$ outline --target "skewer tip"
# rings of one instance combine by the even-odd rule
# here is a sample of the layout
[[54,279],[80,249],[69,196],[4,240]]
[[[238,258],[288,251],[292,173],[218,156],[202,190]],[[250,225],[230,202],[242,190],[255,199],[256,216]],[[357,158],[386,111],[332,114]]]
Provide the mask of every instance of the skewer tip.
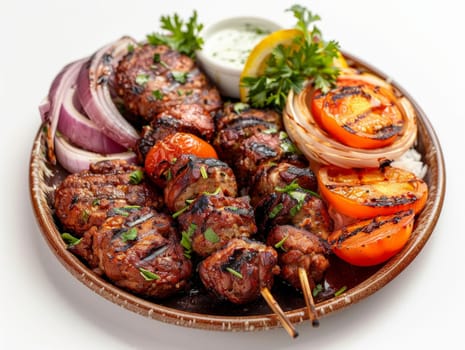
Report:
[[308,315],[313,327],[315,328],[319,327],[319,321],[317,317],[317,314],[312,294],[309,284],[307,273],[303,267],[299,267],[298,271],[304,297],[308,311]]
[[274,311],[282,325],[291,337],[294,338],[298,337],[298,333],[293,324],[289,320],[277,302],[272,295],[268,288],[264,287],[261,291],[263,297],[273,311]]

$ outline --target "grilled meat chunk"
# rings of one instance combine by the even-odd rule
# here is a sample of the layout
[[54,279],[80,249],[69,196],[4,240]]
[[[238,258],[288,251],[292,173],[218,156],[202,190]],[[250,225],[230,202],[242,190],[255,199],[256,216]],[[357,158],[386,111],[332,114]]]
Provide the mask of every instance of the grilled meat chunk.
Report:
[[238,111],[234,109],[235,104],[226,104],[222,113],[218,113],[216,120],[217,133],[213,143],[221,159],[225,161],[229,164],[233,164],[240,154],[239,150],[243,141],[256,134],[262,132],[275,132],[282,129],[281,119],[280,115],[274,111],[253,109],[248,108]]
[[243,304],[251,302],[261,296],[260,291],[265,287],[271,290],[274,280],[274,276],[279,274],[278,255],[274,249],[262,243],[249,240],[234,238],[224,248],[215,252],[199,264],[199,275],[203,284],[219,298],[238,304]]
[[205,74],[201,72],[192,59],[164,45],[154,46],[149,44],[145,44],[137,47],[120,60],[115,73],[115,91],[122,99],[126,108],[133,114],[141,116],[149,122],[153,120],[161,113],[172,107],[180,105],[199,105],[207,112],[215,111],[221,107],[222,103],[218,90],[210,83]]
[[281,192],[274,192],[267,196],[261,201],[260,201],[255,209],[256,217],[256,222],[260,232],[264,235],[272,229],[276,225],[282,225],[291,224],[297,227],[303,228],[323,239],[327,238],[332,228],[332,222],[325,204],[322,199],[311,194],[300,188],[294,189],[291,188]]
[[[152,124],[155,128],[164,122],[165,125],[169,123],[168,120],[173,118],[178,124],[176,129],[182,129],[199,136],[209,141],[215,132],[215,127],[213,119],[210,113],[209,114],[201,104],[182,104],[180,105],[176,105],[165,110],[157,115],[155,123],[153,121]],[[160,119],[162,123],[157,123]],[[172,121],[171,124],[176,123]],[[175,130],[180,131],[182,130]]]
[[294,145],[285,132],[273,133],[262,133],[256,133],[242,142],[239,149],[240,156],[233,162],[233,168],[239,183],[243,186],[250,185],[250,180],[257,172],[259,165],[270,163],[277,163],[281,161],[296,162],[303,161],[303,157]]
[[255,223],[255,219],[253,209],[250,204],[248,197],[240,197],[236,198],[219,195],[214,195],[202,194],[190,204],[188,210],[179,216],[179,224],[184,233],[190,240],[192,246],[192,250],[200,256],[205,257],[224,246],[227,242],[234,238],[249,237],[255,234],[257,230]]
[[89,170],[67,176],[55,191],[54,204],[55,213],[64,230],[72,232],[79,237],[93,226],[100,226],[108,217],[116,214],[118,208],[125,208],[134,206],[160,208],[162,204],[162,196],[143,180],[139,183],[134,183],[134,174],[142,174],[142,168],[119,160],[113,161],[105,161],[90,165]]
[[216,115],[215,120],[217,130],[222,130],[229,127],[237,128],[238,124],[243,120],[248,122],[243,125],[253,124],[253,121],[262,121],[268,123],[273,126],[278,130],[282,130],[282,122],[280,114],[273,110],[267,109],[258,109],[252,108],[246,104],[240,103],[231,103],[229,102],[224,104],[223,109]]
[[313,191],[317,191],[317,181],[315,175],[306,162],[293,164],[288,162],[283,161],[279,163],[267,163],[259,166],[253,178],[253,183],[249,192],[251,196],[251,204],[255,206],[266,196],[276,191],[276,189],[284,188],[289,185]]
[[187,203],[186,201],[194,199],[204,193],[213,193],[218,192],[228,196],[235,197],[237,194],[237,186],[234,174],[231,168],[225,163],[219,160],[211,158],[201,158],[191,155],[181,155],[170,169],[170,180],[168,181],[164,190],[164,197],[167,208],[172,212],[176,212],[186,207]]
[[299,211],[291,217],[290,224],[309,231],[325,241],[333,229],[333,222],[329,214],[326,204],[319,198],[312,196],[308,196],[304,201]]
[[329,268],[329,262],[327,258],[330,250],[327,244],[315,235],[304,229],[298,228],[288,225],[282,226],[275,226],[268,235],[267,244],[271,246],[279,245],[278,252],[279,255],[280,277],[297,289],[301,289],[301,285],[298,272],[299,267],[303,267],[307,273],[311,290],[319,282],[323,279],[325,271]]
[[134,293],[149,297],[162,298],[182,290],[187,286],[192,270],[192,262],[184,256],[184,251],[179,242],[179,238],[175,230],[170,216],[158,213],[152,209],[146,207],[129,211],[127,215],[118,215],[108,218],[100,227],[94,226],[85,233],[81,242],[71,248],[74,253],[86,260],[91,267],[102,273],[111,280],[114,284]]

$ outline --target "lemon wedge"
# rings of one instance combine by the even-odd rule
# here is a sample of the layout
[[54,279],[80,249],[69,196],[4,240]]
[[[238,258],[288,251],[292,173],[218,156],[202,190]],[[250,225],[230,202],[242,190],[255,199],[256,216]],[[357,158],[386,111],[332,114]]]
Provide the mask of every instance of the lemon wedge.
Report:
[[[251,51],[246,61],[240,76],[240,82],[245,77],[256,77],[262,75],[265,69],[268,59],[275,48],[280,45],[287,46],[292,46],[295,38],[302,35],[301,31],[297,29],[283,29],[274,32],[262,39]],[[339,68],[347,68],[348,65],[342,54],[339,52],[338,57],[335,58],[334,65]],[[248,96],[248,88],[241,86],[239,88],[241,102],[247,102]]]
[[[240,77],[241,82],[243,77],[255,77],[261,75],[264,71],[268,59],[273,49],[279,45],[287,46],[291,45],[294,38],[299,35],[303,35],[301,31],[296,29],[283,29],[274,32],[262,39],[251,51],[246,61]],[[246,102],[248,94],[248,88],[240,86],[240,98],[242,102]]]

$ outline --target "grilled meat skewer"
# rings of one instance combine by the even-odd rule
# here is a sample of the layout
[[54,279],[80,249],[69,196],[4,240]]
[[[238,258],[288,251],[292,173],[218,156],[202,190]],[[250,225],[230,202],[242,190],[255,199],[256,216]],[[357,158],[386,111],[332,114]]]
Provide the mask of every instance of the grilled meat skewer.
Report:
[[277,225],[269,233],[267,239],[267,244],[271,246],[279,246],[279,264],[281,268],[280,276],[295,288],[300,289],[301,285],[298,273],[298,269],[302,267],[310,274],[309,278],[310,288],[313,289],[316,285],[315,281],[322,281],[325,271],[329,268],[329,263],[327,256],[330,250],[329,245],[324,243],[325,242],[316,235],[305,229],[298,228],[290,225]]
[[[261,117],[259,122],[250,123],[251,115],[255,114],[255,109],[246,108],[239,111],[233,106],[228,106],[223,115],[217,114],[217,136],[214,141],[220,151],[234,149],[234,152],[229,152],[230,161],[234,168],[238,177],[249,181],[246,185],[254,207],[259,234],[270,244],[286,244],[285,249],[291,249],[288,254],[281,249],[278,250],[280,254],[279,264],[281,268],[281,277],[296,288],[301,289],[299,274],[299,268],[304,268],[311,286],[322,279],[325,271],[329,266],[326,256],[329,252],[324,243],[332,228],[332,222],[324,203],[316,193],[317,189],[316,178],[305,159],[298,152],[294,152],[293,145],[282,130],[279,122],[273,122],[274,112],[257,112]],[[319,264],[311,264],[313,255],[319,258]],[[249,125],[244,131],[232,125]],[[263,117],[263,113],[270,116],[267,118]]]
[[159,213],[156,209],[161,209],[162,199],[153,187],[144,182],[142,168],[115,160],[97,163],[90,166],[89,170],[69,175],[56,190],[54,203],[57,217],[66,231],[71,231],[73,235],[81,238],[78,242],[70,247],[71,251],[86,261],[89,266],[112,281],[116,285],[137,294],[157,298],[165,297],[186,288],[192,272],[192,262],[185,258],[179,235],[175,229],[173,220],[167,214]]
[[55,191],[54,204],[55,213],[65,231],[71,231],[78,237],[93,226],[99,226],[110,216],[114,215],[118,208],[132,206],[145,206],[160,209],[163,203],[162,195],[155,189],[146,183],[142,177],[139,181],[138,176],[143,175],[143,168],[131,165],[123,161],[103,161],[90,166],[89,170],[67,176]]
[[173,225],[171,217],[165,214],[161,214],[147,207],[127,209],[127,215],[118,215],[108,218],[101,226],[94,226],[85,233],[80,243],[74,246],[70,250],[87,261],[90,267],[103,274],[118,286],[140,295],[157,298],[163,298],[185,289],[188,284],[192,271],[192,262],[185,257],[183,249],[179,242],[180,238]]

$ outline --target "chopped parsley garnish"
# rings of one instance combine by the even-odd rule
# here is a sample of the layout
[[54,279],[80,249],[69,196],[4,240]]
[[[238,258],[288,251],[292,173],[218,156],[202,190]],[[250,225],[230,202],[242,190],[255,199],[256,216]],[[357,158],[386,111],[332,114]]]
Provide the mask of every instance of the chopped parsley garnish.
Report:
[[239,208],[235,206],[225,206],[224,208],[225,210],[234,211],[234,212],[239,210]]
[[187,72],[177,71],[171,71],[172,76],[175,81],[181,84],[185,84],[187,81],[187,77],[188,73]]
[[274,207],[269,214],[269,218],[272,219],[276,217],[283,208],[285,206],[281,203],[280,203]]
[[84,209],[83,211],[82,209],[81,216],[81,220],[83,223],[87,223],[89,219],[90,215],[88,211]]
[[144,177],[144,174],[142,170],[141,169],[137,169],[130,174],[129,179],[129,183],[135,185],[141,183]]
[[298,154],[300,153],[300,151],[294,144],[291,140],[288,135],[285,131],[280,131],[279,133],[280,147],[283,151],[287,153]]
[[70,247],[72,247],[80,243],[82,239],[83,238],[78,238],[74,236],[69,233],[62,233],[61,236],[63,240],[67,245],[68,249]]
[[162,100],[164,96],[163,92],[162,92],[159,90],[155,90],[153,91],[152,92],[152,96],[157,100]]
[[135,210],[137,210],[141,208],[141,206],[135,205],[131,205],[133,206],[116,207],[111,210],[113,214],[118,215],[124,216],[125,217],[129,216],[129,213]]
[[283,245],[288,238],[289,236],[287,235],[278,242],[273,246],[277,249],[281,249],[280,248],[284,250]]
[[209,228],[208,228],[204,231],[203,235],[204,234],[205,239],[212,243],[218,243],[220,240],[219,236],[216,233],[213,229]]
[[327,92],[334,84],[339,73],[339,69],[332,64],[339,53],[339,45],[336,41],[323,42],[321,32],[315,25],[310,29],[310,25],[321,18],[301,5],[294,5],[286,11],[292,11],[297,21],[296,29],[300,30],[302,34],[296,37],[293,45],[287,46],[279,45],[273,49],[267,61],[263,74],[255,77],[249,76],[242,78],[241,84],[248,89],[248,101],[254,108],[273,107],[281,111],[285,105],[289,91],[293,90],[297,93],[301,91],[306,81],[310,79],[315,88]]
[[317,284],[314,288],[312,292],[312,296],[315,297],[321,292],[323,291],[323,286],[321,284]]
[[203,179],[208,179],[208,174],[206,168],[203,166],[200,167],[200,172]]
[[305,201],[307,194],[320,198],[319,194],[307,189],[303,188],[298,184],[297,179],[295,179],[289,184],[284,187],[275,187],[276,192],[286,193],[298,203],[290,209],[290,215],[295,216],[301,209]]
[[172,172],[170,167],[168,170],[163,173],[164,176],[167,181],[171,181],[172,179]]
[[155,33],[147,35],[147,41],[153,45],[166,45],[173,49],[193,58],[197,50],[201,49],[204,41],[200,36],[200,33],[203,28],[203,24],[198,23],[198,18],[196,10],[186,23],[176,13],[172,16],[161,16],[160,20],[162,29],[166,31],[166,33]]
[[150,271],[143,268],[139,268],[140,273],[145,280],[148,281],[159,280],[160,278],[160,276],[155,273]]
[[149,75],[147,74],[140,74],[136,76],[135,82],[139,85],[143,86],[144,85],[149,81]]
[[236,114],[239,114],[251,108],[250,107],[248,104],[240,102],[238,102],[234,104],[233,109]]
[[262,131],[262,133],[267,134],[276,134],[278,131],[276,127],[271,127],[267,129]]
[[299,154],[300,152],[300,151],[294,144],[290,139],[285,139],[280,142],[280,148],[286,153]]
[[342,294],[343,293],[347,290],[347,286],[344,286],[342,287],[337,291],[334,293],[335,298],[336,297]]
[[189,259],[191,258],[192,250],[192,236],[195,232],[197,225],[193,223],[191,223],[187,231],[183,230],[181,233],[181,239],[180,243],[181,245],[184,249],[184,256]]
[[182,208],[174,213],[172,215],[173,218],[176,218],[186,211],[189,207],[187,204],[186,206]]
[[219,187],[213,192],[208,192],[206,191],[201,194],[203,194],[209,196],[214,196],[219,194],[221,190],[221,187]]
[[233,275],[234,276],[242,279],[243,277],[243,275],[239,272],[235,270],[230,267],[226,267],[226,271],[227,271]]
[[138,232],[136,228],[134,227],[133,227],[126,231],[125,231],[121,234],[121,238],[124,243],[128,241],[136,240]]

